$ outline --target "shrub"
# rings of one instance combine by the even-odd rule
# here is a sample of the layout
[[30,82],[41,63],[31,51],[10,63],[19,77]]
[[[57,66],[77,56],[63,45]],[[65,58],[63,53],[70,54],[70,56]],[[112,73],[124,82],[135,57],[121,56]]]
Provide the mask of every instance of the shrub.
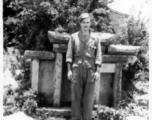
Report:
[[105,120],[123,120],[125,116],[123,115],[125,115],[124,111],[120,110],[115,110],[117,109],[106,107],[108,106],[99,105],[97,108],[97,109],[93,116],[94,119]]
[[106,107],[108,106],[104,106],[102,105],[96,106],[96,110],[93,115],[94,116],[92,116],[94,120],[99,120],[97,119],[102,120],[126,120],[126,117],[131,116],[138,116],[143,117],[147,120],[148,120],[148,111],[141,106],[140,106],[136,103],[132,103],[126,104],[125,100],[124,102],[123,100],[120,105],[119,103],[119,107],[117,109]]
[[37,92],[30,89],[31,90],[28,90],[24,91],[26,90],[16,92],[9,94],[7,99],[11,99],[11,104],[4,109],[4,113],[3,114],[4,116],[15,113],[15,112],[22,111],[31,116],[34,116],[36,112],[36,108],[38,107],[38,103],[37,105],[39,99],[38,98],[38,94]]
[[[110,2],[114,1],[113,0],[109,1],[109,0],[100,1],[96,0],[84,1],[86,0],[64,0],[60,1],[50,0],[40,0],[34,1],[26,0],[28,1],[20,0],[10,0],[12,1],[5,0],[3,4],[4,8],[4,47],[7,47],[9,45],[14,45],[18,48],[19,48],[22,54],[23,54],[25,50],[44,50],[51,51],[52,49],[52,45],[49,41],[47,35],[47,31],[50,30],[62,29],[68,33],[72,33],[77,31],[79,29],[78,24],[78,16],[83,12],[88,12],[91,14],[93,23],[91,28],[95,31],[97,31],[102,32],[100,31],[112,32],[112,28],[110,24],[110,20],[108,16],[109,10],[109,9],[106,5]],[[6,11],[9,9],[10,13]]]
[[[139,17],[137,20],[136,20],[134,16],[130,16],[127,23],[127,28],[123,28],[126,29],[120,33],[122,34],[117,36],[117,40],[115,44],[120,44],[137,46],[141,46],[141,50],[137,56],[138,59],[137,60],[134,64],[126,64],[123,69],[122,87],[123,94],[122,92],[122,99],[127,99],[131,101],[132,97],[133,98],[134,93],[143,94],[145,93],[135,86],[135,83],[141,81],[145,83],[149,81],[149,58],[147,54],[147,53],[149,49],[149,32],[146,26],[148,24],[148,20],[146,21],[142,19]],[[138,15],[140,16],[140,14]]]

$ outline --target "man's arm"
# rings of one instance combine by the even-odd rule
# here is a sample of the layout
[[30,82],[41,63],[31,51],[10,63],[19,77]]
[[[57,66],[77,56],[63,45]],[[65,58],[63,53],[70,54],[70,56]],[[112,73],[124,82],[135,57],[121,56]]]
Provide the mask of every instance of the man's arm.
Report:
[[72,80],[72,69],[73,55],[73,40],[71,36],[68,44],[68,47],[66,55],[66,59],[68,70],[68,75],[67,75],[69,80]]
[[68,63],[72,63],[73,61],[72,57],[73,59],[73,38],[71,36],[68,43],[68,46],[66,56],[66,62]]
[[96,72],[100,72],[100,68],[101,66],[100,65],[96,65]]
[[101,51],[101,47],[99,39],[97,39],[96,45],[96,49],[95,62],[95,71],[93,79],[95,80],[95,81],[99,79],[100,75],[99,76],[101,64],[102,60],[101,53],[102,55]]
[[97,39],[96,46],[96,58],[95,59],[96,71],[100,71],[100,67],[102,66],[102,57],[101,46],[100,41],[101,40]]
[[69,71],[67,72],[72,71],[72,67],[71,63],[68,62],[67,64],[68,70]]

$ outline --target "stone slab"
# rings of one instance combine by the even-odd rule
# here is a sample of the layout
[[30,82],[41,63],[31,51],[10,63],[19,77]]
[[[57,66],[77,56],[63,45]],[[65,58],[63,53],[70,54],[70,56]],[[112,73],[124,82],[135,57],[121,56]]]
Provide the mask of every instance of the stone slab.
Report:
[[115,73],[115,69],[116,65],[114,64],[103,63],[101,68],[100,71],[102,73]]
[[59,108],[60,104],[61,99],[60,101],[61,97],[61,90],[62,76],[62,69],[63,55],[60,53],[56,53],[55,65],[54,70],[54,77],[53,75],[54,83],[54,90],[53,101],[53,105],[57,107],[58,106]]
[[70,86],[71,82],[72,81],[68,80],[67,75],[68,70],[67,69],[66,58],[65,60],[66,56],[64,52],[63,55],[63,63],[62,68],[63,66],[62,70],[63,68],[62,73],[62,79],[61,94],[61,102],[63,103],[67,102],[71,102],[71,91]]
[[54,60],[55,56],[56,55],[52,52],[44,51],[38,51],[26,50],[24,54],[24,58],[27,59],[27,58],[36,59],[45,59]]
[[111,54],[118,55],[116,54],[121,55],[137,55],[139,52],[141,48],[139,47],[141,46],[133,46],[129,45],[131,46],[127,45],[110,45],[108,48],[108,54]]
[[113,107],[116,108],[117,108],[117,106],[121,100],[121,94],[122,90],[121,92],[122,88],[122,64],[121,63],[117,63],[116,66],[116,71],[114,77],[113,92]]
[[60,109],[54,108],[50,108],[42,107],[44,108],[39,108],[38,107],[37,112],[41,114],[42,112],[42,114],[47,113],[48,113],[50,117],[51,116],[54,117],[52,116],[58,117],[56,116],[60,117],[58,116],[66,117],[70,117],[71,115],[71,109],[69,108],[58,108]]
[[38,89],[40,94],[43,94],[43,96],[47,103],[49,104],[53,103],[53,99],[54,85],[54,81],[53,77],[54,71],[54,61],[46,60],[40,60],[39,67],[39,76]]
[[[49,40],[51,43],[60,44],[68,44],[68,42],[70,38],[70,34],[64,33],[60,33],[53,31],[48,31],[48,36]],[[105,33],[101,33],[95,32],[97,33],[92,33],[98,38],[99,38],[101,45],[108,46],[111,44],[113,44],[116,40],[116,35],[115,34]]]
[[104,105],[111,107],[112,107],[113,97],[113,80],[114,74],[106,73],[101,73],[100,82],[100,93],[99,100],[99,104]]
[[32,59],[31,66],[31,85],[32,89],[37,91],[38,89],[39,75],[39,60],[38,59],[34,59],[33,61]]
[[128,55],[103,55],[102,58],[102,63],[128,63],[135,59],[136,56]]

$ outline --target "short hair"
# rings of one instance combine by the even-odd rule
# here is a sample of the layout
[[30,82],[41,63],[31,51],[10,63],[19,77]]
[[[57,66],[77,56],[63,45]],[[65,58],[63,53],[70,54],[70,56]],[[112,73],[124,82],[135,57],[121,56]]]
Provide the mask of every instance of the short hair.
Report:
[[88,14],[90,13],[83,13],[79,16],[78,21],[79,19],[79,23],[83,21],[81,20],[87,19],[85,18],[90,18],[91,19],[90,15]]

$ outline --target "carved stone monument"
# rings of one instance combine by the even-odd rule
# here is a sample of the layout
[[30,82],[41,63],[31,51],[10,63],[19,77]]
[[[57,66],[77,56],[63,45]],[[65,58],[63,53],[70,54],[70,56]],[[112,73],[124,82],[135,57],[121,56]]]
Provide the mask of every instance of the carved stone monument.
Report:
[[[62,103],[70,102],[71,101],[71,97],[70,82],[67,78],[67,66],[65,61],[65,57],[67,48],[67,44],[69,39],[69,35],[65,33],[57,33],[53,31],[48,31],[48,36],[50,41],[53,45],[53,50],[52,52],[32,51],[25,51],[25,55],[24,53],[25,58],[29,58],[32,59],[31,66],[31,78],[32,88],[37,90],[42,94],[43,94],[45,98],[48,103],[53,104],[53,106],[58,106],[58,107],[62,106]],[[95,104],[100,104],[105,105],[116,108],[118,103],[121,99],[121,95],[122,71],[123,65],[136,59],[136,56],[140,50],[140,46],[129,46],[117,45],[113,45],[115,39],[113,38],[116,37],[112,34],[100,33],[96,33],[99,37],[102,47],[102,66],[100,72],[100,81],[99,79],[97,83],[96,81],[95,100]]]

